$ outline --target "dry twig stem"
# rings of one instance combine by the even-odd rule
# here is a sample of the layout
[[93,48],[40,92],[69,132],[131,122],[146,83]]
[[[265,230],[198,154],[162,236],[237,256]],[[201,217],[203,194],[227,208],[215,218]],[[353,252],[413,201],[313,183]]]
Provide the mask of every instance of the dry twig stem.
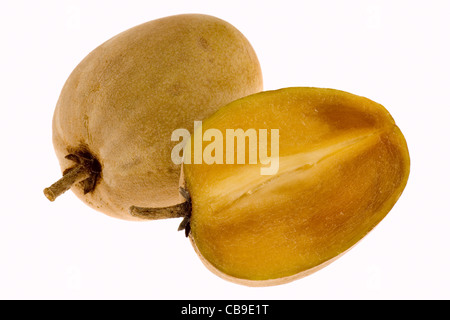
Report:
[[59,196],[69,189],[75,184],[89,178],[90,174],[90,170],[83,165],[79,165],[69,170],[64,174],[62,178],[48,188],[44,189],[44,193],[47,198],[51,201],[53,201]]
[[190,203],[187,201],[170,207],[152,208],[147,208],[132,206],[129,211],[132,216],[138,217],[143,219],[152,220],[185,217],[190,215]]

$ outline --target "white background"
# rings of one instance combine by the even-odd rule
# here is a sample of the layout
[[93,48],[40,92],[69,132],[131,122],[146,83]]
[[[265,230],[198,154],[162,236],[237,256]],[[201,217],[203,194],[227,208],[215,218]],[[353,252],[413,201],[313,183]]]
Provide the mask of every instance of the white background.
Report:
[[[0,260],[0,298],[7,299],[445,299],[450,298],[450,199],[449,149],[450,1],[212,1],[30,1],[1,1],[0,10],[1,165]],[[348,253],[326,268],[306,278],[277,287],[251,288],[234,284],[217,277],[205,268],[182,233],[176,231],[179,220],[136,223],[110,218],[87,207],[69,191],[52,204],[44,197],[42,190],[61,176],[51,141],[51,121],[56,100],[69,73],[92,49],[121,31],[150,20],[178,13],[204,13],[214,15],[233,24],[249,39],[258,55],[263,69],[266,90],[292,86],[330,87],[365,96],[386,106],[403,132],[409,145],[412,162],[410,180],[400,200],[379,226]]]

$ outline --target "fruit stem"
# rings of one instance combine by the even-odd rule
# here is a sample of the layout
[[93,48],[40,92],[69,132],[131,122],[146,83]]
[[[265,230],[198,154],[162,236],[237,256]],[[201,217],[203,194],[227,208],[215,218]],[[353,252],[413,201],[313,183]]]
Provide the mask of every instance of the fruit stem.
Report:
[[173,206],[167,207],[152,208],[148,208],[133,206],[130,207],[129,212],[132,216],[148,220],[153,220],[173,218],[186,217],[190,216],[191,206],[190,202],[187,201]]
[[90,177],[90,170],[85,166],[80,164],[71,169],[67,170],[61,179],[49,187],[44,189],[44,194],[49,200],[53,202],[59,196],[65,192],[73,186],[76,183],[80,182]]

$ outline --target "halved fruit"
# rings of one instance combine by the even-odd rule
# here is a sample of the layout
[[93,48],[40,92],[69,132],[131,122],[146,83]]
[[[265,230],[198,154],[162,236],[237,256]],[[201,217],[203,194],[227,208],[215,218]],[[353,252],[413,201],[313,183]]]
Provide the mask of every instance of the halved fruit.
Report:
[[235,101],[222,108],[198,126],[185,150],[184,172],[186,187],[191,197],[190,234],[194,247],[209,268],[226,279],[247,285],[275,285],[305,276],[334,260],[353,246],[378,224],[392,208],[405,188],[409,175],[410,161],[406,141],[390,114],[383,106],[363,97],[332,89],[298,87],[258,93]]

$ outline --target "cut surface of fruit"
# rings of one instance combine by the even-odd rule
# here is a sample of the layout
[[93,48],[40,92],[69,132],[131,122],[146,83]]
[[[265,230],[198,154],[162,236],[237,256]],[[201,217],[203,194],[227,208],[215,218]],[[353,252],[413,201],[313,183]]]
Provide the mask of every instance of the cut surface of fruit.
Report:
[[[273,175],[261,175],[261,168],[268,167],[259,156],[257,163],[249,164],[253,150],[250,146],[250,136],[246,138],[245,163],[227,165],[226,156],[231,150],[224,150],[222,163],[184,164],[185,181],[192,199],[191,236],[200,255],[218,272],[232,278],[274,284],[273,279],[292,279],[336,258],[357,243],[382,220],[395,204],[405,187],[409,174],[410,159],[405,139],[389,113],[383,106],[363,97],[332,89],[310,88],[288,88],[255,94],[228,104],[202,123],[193,135],[202,135],[210,129],[219,130],[225,138],[227,129],[253,130],[258,133],[258,148],[265,137],[259,129],[267,130],[267,155],[277,150],[278,169]],[[270,135],[278,129],[278,145],[271,144]],[[236,138],[233,152],[238,152],[238,143]],[[203,142],[202,150],[208,149],[208,142]],[[192,148],[194,136],[187,148]]]

